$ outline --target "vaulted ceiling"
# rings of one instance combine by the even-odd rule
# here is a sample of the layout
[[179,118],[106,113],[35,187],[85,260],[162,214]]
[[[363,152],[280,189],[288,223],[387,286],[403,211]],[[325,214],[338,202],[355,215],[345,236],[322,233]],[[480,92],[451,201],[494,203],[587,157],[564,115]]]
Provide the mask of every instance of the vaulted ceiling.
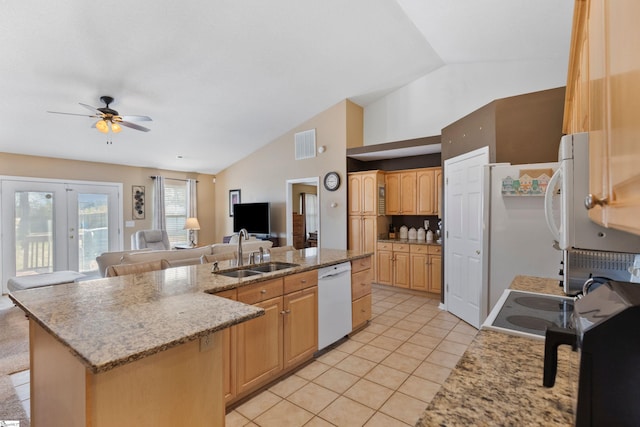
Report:
[[[238,0],[187,0],[183,1],[151,0],[96,2],[73,0],[31,0],[24,2],[0,0],[0,151],[6,152],[208,173],[216,173],[341,100],[349,99],[363,106],[447,64],[554,59],[567,62],[572,6],[572,0]],[[79,102],[101,108],[100,95],[114,96],[113,108],[123,115],[149,115],[154,121],[141,123],[152,130],[146,133],[127,128],[120,133],[105,135],[90,127],[97,121],[88,117],[48,114],[47,110],[91,115]]]

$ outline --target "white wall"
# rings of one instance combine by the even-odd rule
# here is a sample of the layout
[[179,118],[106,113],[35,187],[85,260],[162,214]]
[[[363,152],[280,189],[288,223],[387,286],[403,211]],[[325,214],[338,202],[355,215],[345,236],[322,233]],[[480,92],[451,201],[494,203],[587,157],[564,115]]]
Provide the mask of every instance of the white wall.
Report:
[[566,60],[546,61],[472,63],[447,65],[387,95],[364,108],[364,145],[370,145],[441,134],[441,129],[496,99],[564,86],[566,85],[568,66]]

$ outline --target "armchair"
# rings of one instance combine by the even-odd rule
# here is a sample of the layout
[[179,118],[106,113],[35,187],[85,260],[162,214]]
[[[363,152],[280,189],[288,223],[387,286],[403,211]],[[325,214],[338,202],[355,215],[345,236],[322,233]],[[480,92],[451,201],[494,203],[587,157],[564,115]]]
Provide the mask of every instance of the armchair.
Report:
[[171,250],[168,235],[165,230],[139,230],[132,235],[131,242],[132,249],[143,249],[147,248],[155,250]]

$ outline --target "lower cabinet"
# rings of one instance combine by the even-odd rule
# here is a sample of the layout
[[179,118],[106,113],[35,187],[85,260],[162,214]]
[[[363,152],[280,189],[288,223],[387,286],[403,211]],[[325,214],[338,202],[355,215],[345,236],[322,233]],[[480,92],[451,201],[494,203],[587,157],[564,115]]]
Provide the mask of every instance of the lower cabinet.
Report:
[[377,247],[378,270],[377,283],[433,293],[441,293],[441,245],[407,244],[384,242],[378,242]]
[[[223,352],[223,389],[225,404],[235,397],[236,393],[236,342],[237,326],[233,326],[222,330]],[[233,289],[214,294],[221,297],[233,300],[237,300],[237,290]]]
[[430,276],[428,292],[440,294],[442,287],[442,260],[441,255],[429,255],[429,264]]
[[410,245],[401,243],[378,242],[377,247],[377,271],[378,269],[377,283],[395,286],[405,288],[409,288],[411,283],[410,254]]
[[371,307],[372,303],[371,296],[371,284],[373,276],[372,259],[368,257],[352,261],[351,264],[352,268],[351,279],[352,311],[352,331],[364,326],[371,318]]
[[287,369],[313,357],[318,347],[318,288],[317,285],[284,296],[284,369]]

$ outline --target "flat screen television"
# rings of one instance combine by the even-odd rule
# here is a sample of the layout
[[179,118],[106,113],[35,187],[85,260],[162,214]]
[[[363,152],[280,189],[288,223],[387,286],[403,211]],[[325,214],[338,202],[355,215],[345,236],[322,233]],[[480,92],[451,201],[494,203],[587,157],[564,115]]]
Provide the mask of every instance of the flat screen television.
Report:
[[270,235],[270,205],[267,201],[260,203],[247,203],[235,204],[233,210],[233,232],[239,232],[240,229],[245,228],[249,234]]

